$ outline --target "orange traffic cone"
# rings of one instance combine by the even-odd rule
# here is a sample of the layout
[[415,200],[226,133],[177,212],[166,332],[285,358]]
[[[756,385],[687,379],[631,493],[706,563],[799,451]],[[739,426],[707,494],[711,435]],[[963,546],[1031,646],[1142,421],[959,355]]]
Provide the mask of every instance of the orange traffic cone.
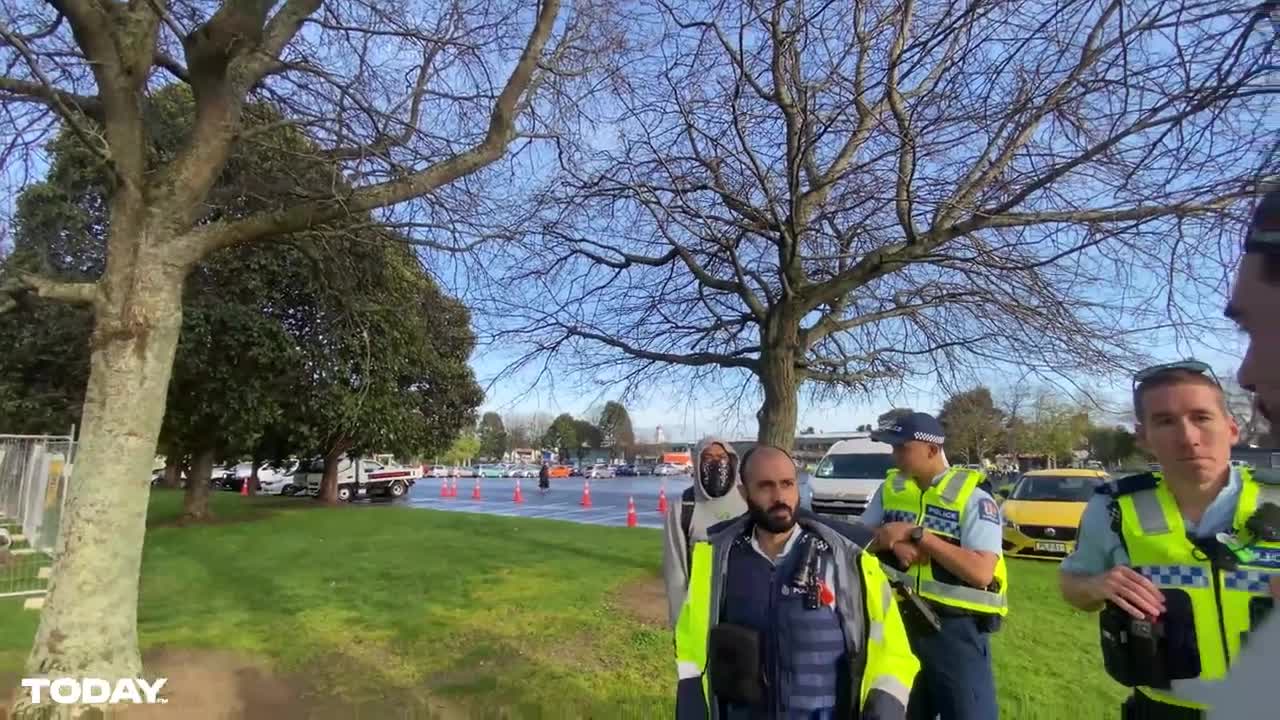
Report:
[[477,477],[473,491],[470,499],[477,500],[482,500],[481,492],[480,481],[479,477]]
[[665,482],[660,489],[657,510],[660,513],[666,513],[668,510],[668,502],[665,493]]
[[520,480],[518,477],[516,484],[513,497],[513,502],[518,503],[524,503]]
[[448,482],[447,478],[442,478],[441,490],[440,495],[441,498],[446,498],[450,497],[449,493],[449,489]]
[[627,519],[626,517],[627,527],[636,527],[638,523],[637,513],[633,497],[629,497],[628,504]]
[[246,477],[242,483],[240,490],[240,496],[249,496],[249,483],[253,481],[251,475],[250,477]]
[[450,498],[458,498],[457,480],[455,477],[451,482],[450,493]]
[[590,493],[589,479],[584,482],[584,487],[580,505],[584,508],[590,508],[592,504]]

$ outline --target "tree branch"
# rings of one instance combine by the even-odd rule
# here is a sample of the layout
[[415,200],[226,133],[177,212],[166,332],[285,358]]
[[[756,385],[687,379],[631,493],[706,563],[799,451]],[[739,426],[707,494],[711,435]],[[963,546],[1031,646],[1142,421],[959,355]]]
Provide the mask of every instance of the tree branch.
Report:
[[575,337],[592,340],[614,348],[638,359],[689,366],[703,366],[714,365],[724,368],[738,368],[754,370],[758,364],[755,359],[716,353],[662,353],[635,347],[616,338],[591,331],[569,326],[562,326],[565,332]]
[[32,295],[42,298],[72,304],[82,304],[95,305],[99,298],[99,286],[97,282],[66,282],[53,280],[33,273],[21,272],[0,284],[0,314],[13,310],[24,302],[26,295]]
[[[177,260],[186,264],[194,263],[211,251],[234,244],[253,241],[266,236],[290,233],[357,213],[396,204],[424,194],[476,171],[500,158],[514,136],[518,104],[536,69],[544,47],[554,28],[560,5],[560,0],[545,0],[520,57],[492,108],[487,132],[482,140],[468,149],[441,160],[420,171],[389,181],[356,189],[345,197],[302,202],[285,209],[260,213],[235,221],[221,221],[198,227],[175,243]],[[305,2],[314,4],[319,0],[291,0],[285,9]],[[272,25],[278,27],[274,18]]]

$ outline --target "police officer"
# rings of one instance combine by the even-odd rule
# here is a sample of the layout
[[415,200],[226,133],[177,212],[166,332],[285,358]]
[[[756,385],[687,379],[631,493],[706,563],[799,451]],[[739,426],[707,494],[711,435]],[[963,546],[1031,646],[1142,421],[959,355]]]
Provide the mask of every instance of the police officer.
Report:
[[999,715],[988,637],[1007,613],[1007,576],[1003,554],[1000,510],[991,495],[982,472],[948,466],[942,446],[946,438],[940,422],[926,413],[913,413],[872,434],[873,439],[892,445],[895,467],[870,500],[861,520],[876,531],[872,549],[881,553],[891,573],[924,598],[937,617],[928,618],[903,610],[911,645],[923,667],[911,698],[910,717],[931,720],[939,715],[944,720],[992,720]]
[[1117,681],[1136,689],[1121,711],[1123,719],[1198,720],[1206,715],[1214,684],[1223,677],[1247,637],[1273,605],[1266,581],[1280,562],[1280,486],[1261,482],[1250,470],[1231,467],[1230,453],[1240,431],[1227,410],[1224,392],[1206,364],[1189,360],[1153,367],[1136,374],[1133,398],[1139,445],[1156,456],[1162,471],[1127,477],[1103,486],[1084,511],[1075,551],[1061,564],[1061,591],[1068,603],[1087,611],[1099,610],[1105,668]]
[[750,449],[742,459],[742,490],[749,512],[712,528],[709,539],[694,543],[687,595],[676,625],[677,719],[747,720],[792,718],[810,720],[902,720],[918,664],[911,652],[893,594],[878,561],[849,538],[858,531],[845,523],[828,523],[798,509],[799,495],[795,465],[787,452],[766,445]]

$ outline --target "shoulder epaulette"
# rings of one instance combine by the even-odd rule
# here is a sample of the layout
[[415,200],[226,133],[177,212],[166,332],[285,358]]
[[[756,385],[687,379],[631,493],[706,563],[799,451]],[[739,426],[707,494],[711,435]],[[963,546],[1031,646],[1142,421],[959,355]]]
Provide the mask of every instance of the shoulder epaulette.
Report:
[[1149,472],[1120,478],[1112,482],[1113,488],[1108,494],[1118,497],[1156,488],[1160,479],[1154,474]]
[[1252,478],[1258,482],[1269,485],[1280,485],[1280,469],[1276,468],[1256,468],[1251,471]]

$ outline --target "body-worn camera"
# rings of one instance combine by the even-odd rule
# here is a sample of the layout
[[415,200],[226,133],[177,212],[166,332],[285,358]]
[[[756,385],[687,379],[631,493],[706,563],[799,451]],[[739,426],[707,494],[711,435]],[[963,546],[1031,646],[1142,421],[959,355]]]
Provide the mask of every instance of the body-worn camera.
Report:
[[1109,675],[1118,682],[1129,687],[1142,686],[1168,689],[1172,680],[1194,678],[1200,676],[1201,668],[1191,600],[1185,593],[1165,590],[1166,612],[1159,618],[1136,618],[1109,601],[1100,614],[1100,635],[1104,666]]

